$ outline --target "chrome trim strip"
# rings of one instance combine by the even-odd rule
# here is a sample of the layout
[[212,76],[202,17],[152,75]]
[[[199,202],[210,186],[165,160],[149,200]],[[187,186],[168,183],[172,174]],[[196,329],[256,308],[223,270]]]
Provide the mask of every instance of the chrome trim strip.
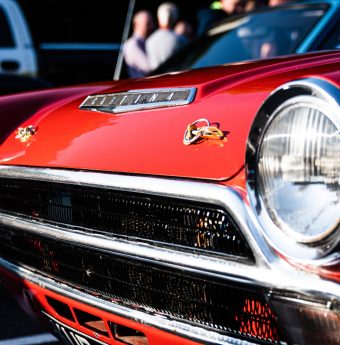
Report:
[[[256,284],[256,276],[261,272],[257,267],[256,271],[252,265],[241,264],[237,262],[183,252],[176,251],[171,249],[155,247],[149,244],[135,241],[130,241],[113,237],[108,238],[103,235],[84,234],[79,231],[64,229],[50,225],[43,225],[36,222],[31,222],[19,219],[17,217],[1,214],[0,225],[12,228],[19,232],[22,231],[56,240],[78,244],[112,253],[125,255],[153,261],[166,266],[175,266],[188,271],[203,271],[210,276],[214,275],[224,278],[228,275],[228,280],[235,280],[241,283],[247,283],[253,279],[252,284]],[[238,274],[241,269],[247,279],[243,278]]]
[[[156,247],[145,243],[136,242],[96,235],[85,235],[80,232],[42,224],[34,221],[23,220],[17,217],[1,214],[0,223],[21,230],[83,244],[115,252],[155,261],[160,264],[174,266],[180,269],[190,271],[198,271],[206,275],[217,275],[225,279],[270,288],[274,287],[278,289],[297,291],[309,295],[327,294],[336,298],[340,298],[340,288],[339,284],[323,280],[316,276],[295,269],[290,265],[279,258],[264,239],[262,230],[255,216],[247,202],[243,200],[239,193],[230,187],[208,183],[159,178],[117,175],[113,174],[53,169],[30,168],[11,166],[0,166],[0,177],[15,179],[29,179],[101,187],[111,189],[164,196],[182,199],[200,201],[221,206],[231,215],[243,233],[254,253],[256,265],[251,265],[226,259],[212,257]],[[325,264],[325,260],[311,261],[311,264]],[[310,263],[307,259],[304,263]]]
[[[306,79],[302,79],[293,81],[285,84],[272,91],[268,99],[268,100],[276,93],[281,90],[287,90],[296,87],[306,88],[314,92],[312,95],[320,98],[333,105],[334,107],[339,108],[340,100],[340,93],[339,89],[335,86],[324,80],[315,78],[310,78]],[[331,120],[340,121],[334,118]]]
[[148,244],[137,242],[132,242],[127,240],[114,238],[108,238],[98,235],[85,235],[78,231],[67,230],[48,225],[41,225],[36,222],[30,222],[21,220],[16,217],[0,214],[0,225],[11,227],[18,231],[24,231],[57,240],[79,244],[117,254],[121,254],[136,258],[143,260],[153,261],[159,265],[170,266],[185,271],[198,273],[210,277],[216,277],[237,283],[246,284],[272,289],[297,290],[302,294],[310,295],[321,294],[329,294],[333,297],[340,298],[340,286],[334,283],[323,281],[317,278],[302,274],[294,270],[289,270],[277,260],[271,268],[261,265],[257,266],[244,264],[232,261],[172,250],[173,249],[159,248]]
[[74,289],[64,284],[59,284],[49,278],[41,277],[26,269],[12,264],[4,259],[0,258],[0,266],[20,277],[48,290],[52,291],[58,294],[86,304],[107,312],[141,323],[149,325],[163,331],[196,341],[208,344],[233,345],[254,345],[255,343],[233,338],[227,336],[221,335],[216,332],[207,330],[196,326],[169,319],[163,315],[149,314],[120,305],[112,303],[94,296]]

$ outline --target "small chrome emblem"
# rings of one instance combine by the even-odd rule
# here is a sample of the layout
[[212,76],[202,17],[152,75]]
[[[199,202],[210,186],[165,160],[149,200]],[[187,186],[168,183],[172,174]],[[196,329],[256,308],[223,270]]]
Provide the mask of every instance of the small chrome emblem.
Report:
[[170,106],[179,106],[188,104],[192,102],[195,96],[196,90],[195,88],[177,88],[175,89],[157,89],[133,90],[125,92],[109,94],[95,95],[88,96],[79,108],[85,110],[104,112],[117,114],[121,113],[148,109],[169,107]]
[[[203,139],[220,139],[220,140],[225,138],[225,136],[223,132],[215,126],[210,126],[210,124],[208,120],[204,118],[202,118],[193,122],[188,125],[186,130],[185,131],[183,141],[184,145],[189,145],[195,143],[200,140]],[[196,125],[200,123],[205,123],[205,125],[199,127]]]
[[35,126],[31,125],[24,127],[19,127],[16,133],[15,139],[18,139],[23,143],[27,142],[37,131],[37,129]]

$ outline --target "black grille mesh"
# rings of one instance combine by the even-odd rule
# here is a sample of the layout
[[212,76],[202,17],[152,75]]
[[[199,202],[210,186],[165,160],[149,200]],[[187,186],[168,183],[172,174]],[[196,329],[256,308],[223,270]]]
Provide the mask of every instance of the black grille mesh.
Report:
[[110,236],[132,237],[162,245],[178,245],[185,250],[203,250],[211,253],[226,254],[254,261],[252,253],[245,239],[229,215],[223,210],[212,205],[195,202],[135,193],[122,192],[91,187],[27,180],[0,179],[0,209],[7,212],[37,220],[70,227],[81,227],[83,231],[100,232]]
[[0,228],[0,255],[15,263],[22,265],[77,288],[97,295],[102,298],[108,298],[116,302],[131,305],[150,313],[159,313],[183,320],[227,334],[243,338],[260,340],[266,343],[275,344],[279,342],[280,338],[277,328],[276,318],[264,298],[261,290],[233,284],[224,281],[160,266],[154,263],[141,261],[75,245],[68,244],[7,229]]

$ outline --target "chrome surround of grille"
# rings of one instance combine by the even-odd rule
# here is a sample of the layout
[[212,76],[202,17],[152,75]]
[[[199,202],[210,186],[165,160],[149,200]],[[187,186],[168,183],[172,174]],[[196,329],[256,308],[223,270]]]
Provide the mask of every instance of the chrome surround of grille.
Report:
[[[79,231],[50,226],[34,221],[24,220],[17,217],[1,213],[0,224],[20,230],[82,244],[104,249],[117,253],[136,256],[189,271],[196,271],[209,275],[219,276],[224,279],[266,287],[299,292],[308,296],[326,296],[331,299],[338,299],[340,295],[340,286],[335,283],[326,281],[314,276],[295,269],[280,258],[266,241],[259,223],[248,202],[244,200],[237,191],[229,187],[213,183],[186,181],[180,180],[149,177],[129,176],[115,174],[43,168],[33,168],[14,166],[0,166],[0,177],[16,179],[34,179],[39,180],[116,189],[122,191],[138,192],[189,200],[202,201],[223,207],[229,213],[243,233],[253,252],[256,264],[252,264],[178,251],[171,249],[158,248],[146,243],[114,238],[109,239],[104,236],[96,234],[90,235],[84,235]],[[313,261],[313,265],[331,262],[332,258],[326,260]]]

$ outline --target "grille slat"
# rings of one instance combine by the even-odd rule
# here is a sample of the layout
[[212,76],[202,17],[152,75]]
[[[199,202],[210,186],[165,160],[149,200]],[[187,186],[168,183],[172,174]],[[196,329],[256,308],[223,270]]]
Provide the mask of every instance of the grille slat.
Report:
[[265,292],[258,288],[251,288],[245,285],[227,282],[220,279],[209,277],[196,273],[191,273],[161,266],[156,263],[146,262],[131,258],[63,242],[5,228],[0,228],[0,255],[15,263],[67,284],[105,299],[110,299],[142,310],[149,313],[161,313],[168,317],[175,318],[211,329],[238,337],[259,340],[264,343],[275,344],[280,341],[276,318],[272,312],[264,297]]
[[203,251],[212,255],[228,255],[254,261],[253,253],[243,235],[227,212],[220,208],[213,205],[197,202],[157,196],[84,186],[29,180],[17,180],[0,178],[0,210],[26,218],[41,222],[46,222],[59,226],[81,229],[85,232],[98,232],[110,236],[132,238],[158,245],[171,246],[179,246],[180,250]]

